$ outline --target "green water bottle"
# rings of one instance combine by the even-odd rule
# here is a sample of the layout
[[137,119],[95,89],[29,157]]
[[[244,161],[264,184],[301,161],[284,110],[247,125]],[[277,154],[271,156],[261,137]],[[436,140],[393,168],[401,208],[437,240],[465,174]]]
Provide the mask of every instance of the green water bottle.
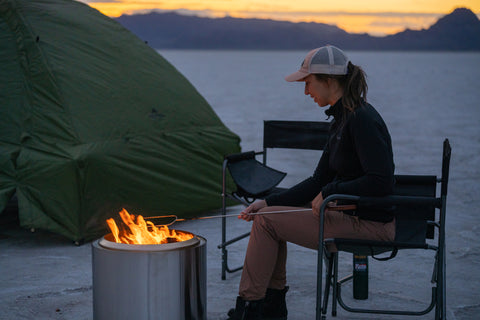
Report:
[[353,254],[353,295],[354,299],[358,299],[363,300],[368,299],[368,257],[364,255]]

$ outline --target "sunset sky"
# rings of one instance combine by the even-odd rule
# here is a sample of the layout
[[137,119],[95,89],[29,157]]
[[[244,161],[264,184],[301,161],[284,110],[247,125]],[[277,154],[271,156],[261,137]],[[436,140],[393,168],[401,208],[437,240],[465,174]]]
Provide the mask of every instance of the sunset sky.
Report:
[[211,17],[223,17],[227,15],[242,18],[256,18],[293,21],[320,22],[335,25],[349,32],[360,33],[366,32],[372,35],[382,35],[395,33],[408,28],[416,30],[429,27],[440,17],[451,12],[458,7],[468,7],[480,17],[480,0],[413,0],[366,0],[362,1],[354,0],[325,1],[321,0],[185,0],[137,0],[133,1],[125,0],[79,0],[99,10],[106,15],[116,17],[122,14],[145,13],[153,10],[162,11],[170,11],[175,10],[180,13]]

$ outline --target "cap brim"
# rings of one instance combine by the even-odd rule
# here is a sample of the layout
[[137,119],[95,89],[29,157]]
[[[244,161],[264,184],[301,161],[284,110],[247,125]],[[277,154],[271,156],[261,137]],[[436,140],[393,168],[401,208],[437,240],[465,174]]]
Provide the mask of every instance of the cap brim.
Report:
[[300,70],[298,71],[293,73],[285,77],[285,80],[289,82],[301,81],[302,80],[310,74],[308,73]]

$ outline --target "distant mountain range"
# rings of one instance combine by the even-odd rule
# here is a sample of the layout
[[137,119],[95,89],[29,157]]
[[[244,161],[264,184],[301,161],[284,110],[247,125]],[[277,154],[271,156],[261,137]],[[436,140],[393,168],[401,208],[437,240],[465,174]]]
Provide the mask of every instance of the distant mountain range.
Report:
[[480,51],[480,20],[472,11],[466,8],[457,8],[451,13],[444,16],[427,29],[417,30],[408,30],[383,37],[377,37],[366,34],[357,34],[349,33],[335,26],[321,23],[297,23],[282,21],[255,19],[244,19],[228,17],[222,18],[206,18],[181,15],[174,12],[123,15],[115,19],[155,49],[244,49],[267,50],[285,50],[308,49],[327,44],[336,45],[344,49],[354,50],[422,50],[471,51]]

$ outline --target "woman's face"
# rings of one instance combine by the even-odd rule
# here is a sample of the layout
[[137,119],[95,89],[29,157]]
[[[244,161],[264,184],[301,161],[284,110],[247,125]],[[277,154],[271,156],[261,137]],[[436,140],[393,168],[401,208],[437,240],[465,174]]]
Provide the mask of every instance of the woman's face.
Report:
[[332,92],[331,82],[327,81],[321,81],[316,78],[313,74],[309,74],[304,80],[305,84],[305,95],[310,95],[313,99],[320,107],[324,107],[328,105],[333,104],[335,102],[334,100],[332,104]]

